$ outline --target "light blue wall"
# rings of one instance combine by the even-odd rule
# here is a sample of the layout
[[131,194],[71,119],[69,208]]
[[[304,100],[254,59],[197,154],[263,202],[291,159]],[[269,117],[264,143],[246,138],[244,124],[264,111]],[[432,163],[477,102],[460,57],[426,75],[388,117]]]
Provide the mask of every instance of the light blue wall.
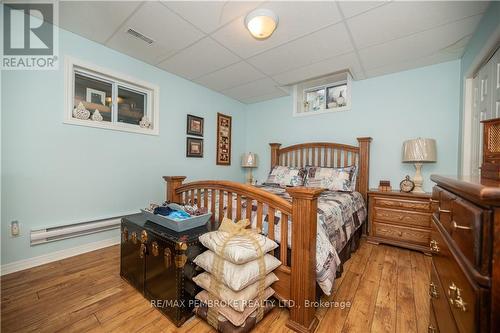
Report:
[[[155,84],[160,87],[160,136],[152,136],[63,124],[64,90],[64,73],[62,64],[58,71],[4,71],[1,78],[2,92],[2,165],[1,260],[3,264],[119,235],[117,230],[33,247],[29,247],[29,230],[33,228],[62,224],[100,217],[107,217],[138,210],[152,202],[164,200],[165,187],[161,176],[166,175],[185,175],[192,180],[198,178],[244,180],[237,158],[243,153],[245,145],[244,105],[222,95],[68,32],[60,30],[60,56],[69,55]],[[216,112],[233,115],[233,151],[234,161],[230,167],[215,166]],[[205,117],[205,158],[185,158],[186,117],[187,113]],[[13,219],[21,223],[22,237],[10,238],[9,225]]]
[[[464,100],[463,96],[464,90],[464,83],[465,77],[472,68],[471,67],[475,59],[481,52],[490,37],[500,26],[500,1],[492,1],[485,13],[468,44],[461,59],[460,91],[460,123],[462,125],[464,108],[463,104]],[[459,163],[461,163],[462,143],[462,126],[460,126],[459,137]]]
[[457,173],[457,154],[459,87],[460,61],[454,61],[359,81],[354,81],[352,87],[352,111],[342,112],[302,117],[292,117],[292,97],[286,97],[247,106],[246,118],[246,144],[247,150],[258,153],[260,160],[256,175],[261,182],[269,172],[270,158],[269,142],[279,142],[286,146],[291,144],[314,141],[330,141],[349,144],[357,144],[356,137],[369,136],[373,137],[370,166],[370,185],[375,188],[381,179],[389,179],[393,188],[398,188],[400,180],[407,174],[414,175],[414,166],[401,163],[401,149],[403,140],[418,137],[436,138],[438,151],[438,163],[424,165],[425,189],[430,190],[432,185],[428,178],[431,173],[452,174]]

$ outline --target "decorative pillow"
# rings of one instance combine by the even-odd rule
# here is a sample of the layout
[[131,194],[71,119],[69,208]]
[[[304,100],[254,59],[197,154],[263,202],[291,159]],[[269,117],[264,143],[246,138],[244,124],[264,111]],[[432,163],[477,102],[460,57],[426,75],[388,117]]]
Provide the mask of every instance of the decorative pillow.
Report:
[[302,168],[282,166],[275,166],[271,171],[266,181],[267,184],[277,184],[281,186],[302,186],[304,183],[304,174],[305,170]]
[[[222,231],[214,231],[212,232],[206,233],[199,237],[200,242],[206,247],[233,264],[243,264],[249,262],[258,258],[258,254],[254,244],[249,238],[242,235],[233,236],[227,243],[224,250],[224,254],[220,252],[224,243],[229,236],[229,233]],[[278,247],[278,244],[272,240],[260,234],[256,233],[254,236],[258,242],[262,249],[263,253],[266,253]]]
[[[257,309],[259,301],[258,299],[252,299],[245,308],[243,312],[238,312],[232,309],[229,305],[231,303],[227,303],[227,305],[217,304],[210,304],[211,300],[207,291],[202,291],[196,295],[195,298],[203,303],[207,304],[209,306],[217,306],[217,309],[220,315],[224,316],[228,320],[234,325],[238,327],[243,325],[249,316]],[[263,293],[263,300],[265,301],[274,294],[274,290],[271,288],[266,288]],[[265,305],[265,303],[261,305]]]
[[[260,275],[259,268],[259,260],[255,260],[241,265],[236,265],[228,261],[224,261],[220,281],[234,291],[239,291],[251,284],[257,281]],[[214,260],[216,256],[212,251],[208,250],[195,258],[193,262],[208,272],[213,273]],[[264,262],[265,274],[268,274],[281,265],[281,262],[273,256],[266,254],[263,258]]]
[[353,164],[352,166],[337,168],[333,168],[309,166],[306,167],[306,174],[305,187],[319,187],[334,191],[338,191],[351,192],[355,190],[356,182],[357,167]]
[[[235,310],[242,313],[245,309],[245,305],[258,296],[259,281],[257,281],[241,290],[242,291],[234,292],[223,284],[220,286],[217,297],[222,301],[227,303]],[[210,284],[213,278],[211,274],[205,272],[193,277],[193,281],[200,287],[205,290],[210,290]],[[264,285],[265,289],[278,280],[277,276],[273,273],[269,273],[265,278]]]

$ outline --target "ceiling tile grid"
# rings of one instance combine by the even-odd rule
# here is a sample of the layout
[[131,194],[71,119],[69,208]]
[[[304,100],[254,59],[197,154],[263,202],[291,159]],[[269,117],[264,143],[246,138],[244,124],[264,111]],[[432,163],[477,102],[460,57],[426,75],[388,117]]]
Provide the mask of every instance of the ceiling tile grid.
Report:
[[[488,5],[488,1],[431,2],[417,1],[320,1],[316,2],[296,1],[161,1],[136,2],[120,1],[100,2],[62,1],[60,25],[66,29],[231,97],[245,103],[252,103],[286,95],[288,90],[282,86],[344,70],[350,70],[356,80],[459,58]],[[251,36],[244,25],[245,15],[255,8],[268,8],[279,16],[278,28],[268,40],[258,41]],[[155,41],[151,46],[125,33],[130,27]]]

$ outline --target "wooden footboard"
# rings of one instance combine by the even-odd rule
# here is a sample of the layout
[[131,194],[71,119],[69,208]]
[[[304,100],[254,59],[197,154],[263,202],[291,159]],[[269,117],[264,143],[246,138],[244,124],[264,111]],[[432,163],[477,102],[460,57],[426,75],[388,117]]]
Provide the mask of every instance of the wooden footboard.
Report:
[[[304,306],[309,302],[314,302],[316,295],[316,256],[317,198],[323,190],[318,188],[294,187],[286,190],[292,198],[292,204],[280,197],[253,186],[227,181],[199,181],[183,184],[185,176],[164,176],[167,185],[166,196],[168,201],[179,203],[197,203],[200,207],[205,207],[213,213],[213,223],[222,221],[223,216],[235,220],[256,218],[256,228],[262,230],[264,213],[267,212],[268,232],[268,238],[275,239],[275,222],[279,223],[281,232],[280,237],[279,257],[283,264],[275,271],[280,280],[273,285],[277,295],[281,300],[289,301],[290,313],[290,318],[287,326],[299,332],[313,332],[318,322],[315,313],[315,308]],[[293,221],[292,225],[291,263],[288,262],[287,251],[288,221],[290,217]],[[280,216],[279,221],[275,221],[276,216]]]

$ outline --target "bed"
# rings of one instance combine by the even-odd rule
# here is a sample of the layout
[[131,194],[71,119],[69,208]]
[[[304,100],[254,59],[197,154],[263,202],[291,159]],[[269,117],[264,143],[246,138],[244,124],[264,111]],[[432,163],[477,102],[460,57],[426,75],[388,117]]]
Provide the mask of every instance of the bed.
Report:
[[[249,218],[252,222],[252,226],[281,244],[274,254],[281,259],[282,264],[275,273],[280,278],[273,286],[276,292],[277,297],[289,304],[290,316],[287,326],[298,332],[313,332],[318,323],[314,307],[304,306],[316,300],[316,290],[317,282],[324,293],[328,294],[332,287],[335,275],[339,270],[342,261],[349,257],[354,236],[359,237],[361,227],[366,218],[366,198],[368,189],[369,169],[370,137],[357,138],[358,146],[324,142],[298,144],[282,148],[279,143],[271,143],[271,168],[278,165],[297,167],[313,166],[336,167],[356,165],[358,169],[355,192],[349,194],[329,191],[320,188],[298,187],[254,186],[228,181],[216,181],[212,180],[184,183],[185,176],[165,176],[166,185],[166,197],[168,201],[180,203],[195,202],[213,212],[213,224],[220,222],[224,216],[233,219]],[[330,218],[336,214],[345,214],[340,220]]]

